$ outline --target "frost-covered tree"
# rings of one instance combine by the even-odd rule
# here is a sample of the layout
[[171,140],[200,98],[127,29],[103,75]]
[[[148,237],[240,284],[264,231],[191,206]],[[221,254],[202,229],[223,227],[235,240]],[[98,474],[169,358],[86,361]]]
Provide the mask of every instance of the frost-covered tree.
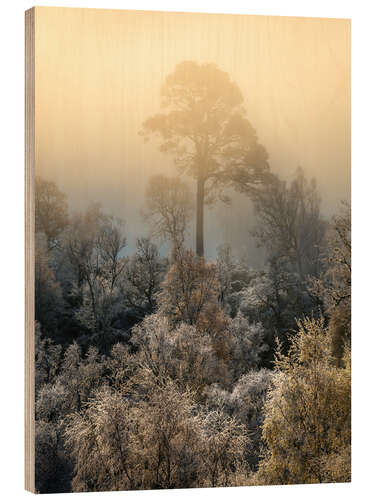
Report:
[[149,399],[143,401],[136,407],[135,416],[139,424],[136,437],[135,446],[139,459],[143,467],[143,482],[140,486],[147,489],[174,488],[185,488],[199,485],[202,480],[200,468],[201,462],[200,448],[202,444],[199,431],[200,421],[192,394],[189,390],[183,392],[179,390],[173,382],[169,381],[162,385],[156,386],[150,395]]
[[50,253],[48,250],[46,238],[41,234],[37,234],[35,240],[35,319],[40,322],[42,328],[48,331],[51,337],[56,330],[63,308],[61,284],[57,281],[55,273],[50,262]]
[[300,167],[289,185],[274,175],[265,183],[251,193],[257,218],[259,222],[253,233],[261,245],[267,249],[270,258],[286,258],[292,267],[292,271],[297,272],[301,278],[311,275],[317,276],[320,271],[326,224],[320,213],[320,197],[314,180],[308,181]]
[[263,427],[263,436],[267,449],[265,456],[260,464],[256,479],[259,484],[284,484],[315,483],[333,480],[350,481],[350,466],[351,418],[351,400],[350,355],[347,349],[344,368],[335,367],[331,353],[329,336],[322,319],[306,319],[299,323],[299,332],[290,339],[291,345],[288,355],[278,353],[276,361],[276,372],[273,382],[273,387],[269,393],[265,408],[265,419]]
[[204,465],[202,472],[208,475],[209,483],[210,487],[223,486],[221,487],[230,486],[236,482],[235,476],[237,471],[242,472],[244,464],[244,453],[249,441],[245,426],[238,421],[233,417],[228,416],[222,409],[208,412],[204,417],[202,428],[202,443],[204,448],[204,452],[202,458]]
[[75,342],[66,349],[60,365],[58,375],[42,385],[38,391],[36,401],[36,417],[47,422],[56,422],[64,417],[71,412],[80,410],[83,404],[85,404],[95,390],[106,382],[103,376],[106,367],[102,357],[99,356],[96,348],[90,347],[86,355],[82,355],[80,347]]
[[119,284],[122,296],[126,306],[131,309],[133,313],[137,318],[142,319],[145,315],[155,312],[157,303],[157,295],[160,291],[161,283],[165,276],[167,265],[166,259],[161,258],[156,245],[147,238],[138,238],[136,245],[136,253],[127,260],[123,275],[120,280]]
[[231,317],[235,316],[239,309],[240,294],[249,285],[256,274],[254,270],[253,270],[233,256],[231,248],[229,245],[223,245],[218,247],[218,254],[216,262],[217,270],[218,274],[220,303],[224,309]]
[[95,491],[201,487],[215,485],[230,485],[234,483],[237,471],[244,469],[243,455],[247,440],[243,426],[234,419],[219,412],[208,412],[201,409],[195,403],[192,391],[181,391],[172,380],[161,381],[142,399],[129,392],[121,393],[106,388],[98,392],[81,413],[70,414],[65,433],[68,447],[75,464],[74,477],[72,483],[73,491]]
[[126,245],[126,239],[123,233],[123,221],[108,215],[104,214],[99,204],[91,204],[84,213],[75,214],[70,225],[69,231],[65,240],[65,250],[71,263],[75,270],[77,281],[77,286],[80,287],[84,281],[91,285],[100,275],[105,274],[112,289],[125,266],[120,257],[121,252]]
[[48,250],[55,248],[59,243],[60,236],[68,224],[68,209],[66,195],[60,191],[55,183],[41,178],[38,175],[35,180],[35,233],[42,232],[46,237]]
[[271,348],[264,352],[263,360],[269,368],[273,359],[276,338],[283,340],[285,349],[288,345],[288,334],[296,329],[296,320],[306,315],[317,314],[316,306],[307,290],[307,284],[301,281],[298,273],[292,272],[284,259],[272,259],[265,270],[255,273],[249,285],[238,294],[238,307],[240,311],[251,323],[260,322],[265,330],[265,341]]
[[227,366],[217,356],[213,339],[206,333],[198,331],[196,326],[182,323],[173,326],[167,318],[158,314],[147,316],[143,322],[134,327],[132,340],[139,350],[137,360],[141,369],[139,375],[142,380],[142,385],[147,384],[151,377],[163,380],[170,379],[175,381],[183,390],[192,389],[196,392],[196,398],[201,399],[203,389],[209,384],[216,382],[224,382],[227,375]]
[[189,393],[179,393],[173,384],[169,383],[164,388],[158,387],[152,393],[150,401],[141,401],[134,405],[120,394],[107,389],[98,393],[95,399],[90,402],[84,412],[71,415],[66,431],[67,443],[75,460],[75,475],[72,483],[73,491],[101,491],[116,490],[170,488],[194,486],[198,478],[200,456],[197,452],[199,448],[199,431],[198,420],[194,415],[194,406]]
[[118,390],[124,386],[134,374],[139,363],[139,361],[136,356],[132,353],[128,344],[120,343],[116,343],[112,348],[109,358],[106,359],[105,366],[106,377],[109,381],[109,385]]
[[259,370],[252,369],[242,376],[235,385],[230,396],[230,404],[237,419],[246,425],[247,428],[253,431],[260,428],[263,421],[263,406],[266,400],[267,392],[271,385],[273,377],[273,371],[268,369],[263,368]]
[[205,392],[207,406],[212,410],[223,411],[229,416],[235,417],[237,421],[244,425],[247,435],[251,436],[251,441],[248,442],[245,452],[246,460],[250,467],[254,470],[259,461],[263,445],[262,438],[262,427],[264,419],[264,415],[263,408],[266,401],[267,393],[271,386],[273,377],[273,371],[263,368],[259,370],[250,370],[235,383],[231,391],[224,389],[217,384],[213,384],[208,387]]
[[37,394],[42,385],[44,384],[53,382],[58,374],[62,355],[62,346],[53,342],[50,338],[42,336],[40,325],[37,321],[35,327],[35,389]]
[[36,427],[36,441],[35,445],[36,461],[36,487],[39,492],[44,493],[51,492],[70,491],[71,467],[71,462],[64,447],[65,418],[73,412],[81,410],[98,387],[107,384],[104,377],[105,365],[94,348],[90,348],[86,356],[81,355],[81,350],[76,343],[67,348],[61,359],[61,346],[55,345],[48,339],[40,339],[38,334],[36,347],[37,351],[36,368],[38,370],[35,407]]
[[247,430],[251,436],[251,442],[246,450],[246,455],[248,463],[255,469],[261,456],[263,446],[262,435],[262,427],[264,420],[264,407],[269,389],[271,388],[273,377],[273,371],[268,369],[263,368],[259,370],[251,370],[241,377],[234,387],[229,400],[231,410],[233,415],[246,426]]
[[218,358],[227,362],[229,361],[229,351],[228,328],[229,319],[225,314],[219,303],[219,284],[217,276],[217,269],[215,264],[206,262],[204,258],[196,255],[190,250],[182,250],[176,253],[174,261],[162,284],[159,299],[159,312],[167,316],[172,323],[177,324],[181,322],[195,326],[199,332],[209,334],[211,342]]
[[191,325],[198,324],[201,319],[208,308],[210,304],[217,304],[218,300],[219,286],[216,267],[214,264],[206,263],[205,259],[196,255],[190,250],[181,249],[176,255],[176,257],[161,287],[162,289],[159,301],[161,312],[170,317],[173,321],[177,322],[181,321]]
[[89,207],[85,214],[77,214],[74,218],[66,238],[66,252],[76,275],[76,285],[71,291],[78,297],[78,307],[76,313],[76,318],[87,330],[93,334],[98,345],[103,349],[107,348],[112,343],[112,323],[119,310],[121,298],[118,285],[125,268],[126,263],[120,255],[126,244],[126,239],[123,234],[123,223],[113,217],[104,214],[98,204]]
[[36,407],[35,413],[37,420],[42,420],[57,425],[60,419],[67,415],[70,411],[75,409],[75,405],[71,402],[71,394],[68,386],[64,385],[59,378],[55,382],[44,384],[38,392],[35,408]]
[[68,402],[72,411],[79,410],[97,388],[105,383],[103,376],[105,369],[105,365],[103,356],[99,355],[97,347],[90,346],[85,356],[82,354],[82,350],[78,344],[74,343],[65,351],[59,379],[69,393]]
[[232,376],[235,381],[242,375],[250,369],[256,368],[260,364],[262,355],[264,352],[269,350],[269,347],[265,341],[265,331],[263,327],[260,323],[254,323],[250,324],[243,314],[239,312],[234,319],[230,320],[229,325],[229,356]]
[[318,298],[323,310],[324,310],[330,325],[329,332],[331,338],[332,352],[339,364],[343,356],[345,343],[350,342],[351,336],[351,212],[350,207],[347,203],[343,203],[339,214],[333,218],[329,229],[327,250],[325,257],[325,269],[319,277],[312,280],[310,290],[313,295]]
[[136,423],[132,417],[129,402],[118,393],[105,388],[96,394],[95,398],[89,401],[83,412],[72,413],[68,418],[65,431],[66,443],[74,460],[75,466],[72,488],[74,492],[85,491],[101,491],[133,489],[136,483],[136,475],[138,471],[131,466],[134,461],[134,449],[131,439],[131,429]]

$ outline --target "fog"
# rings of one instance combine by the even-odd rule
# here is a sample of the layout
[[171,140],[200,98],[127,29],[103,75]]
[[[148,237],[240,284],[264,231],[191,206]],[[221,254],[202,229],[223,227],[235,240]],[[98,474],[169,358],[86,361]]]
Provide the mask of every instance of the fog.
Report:
[[[201,63],[214,63],[237,83],[243,95],[247,116],[268,152],[271,169],[288,180],[300,165],[308,176],[316,178],[322,198],[322,211],[328,217],[337,211],[340,199],[350,199],[350,21],[344,20],[253,16],[169,13],[84,9],[36,8],[36,174],[53,181],[66,193],[73,211],[85,208],[89,201],[100,201],[105,211],[125,219],[130,252],[137,236],[148,234],[148,229],[140,215],[148,179],[155,174],[176,175],[173,158],[159,151],[157,141],[144,142],[139,131],[144,120],[160,110],[160,89],[166,77],[182,61],[191,60]],[[230,243],[238,255],[251,254],[255,266],[262,259],[248,233],[254,223],[250,200],[244,196],[233,193],[231,206],[217,204],[206,210],[205,234],[206,254],[212,257],[218,244]],[[187,244],[194,246],[194,226]],[[186,181],[194,187],[190,177]]]

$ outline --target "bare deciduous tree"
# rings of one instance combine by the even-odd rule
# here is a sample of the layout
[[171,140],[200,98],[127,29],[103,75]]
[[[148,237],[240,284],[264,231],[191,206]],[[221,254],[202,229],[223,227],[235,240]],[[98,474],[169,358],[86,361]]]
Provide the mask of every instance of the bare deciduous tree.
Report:
[[138,238],[136,245],[137,249],[135,254],[126,261],[126,266],[122,277],[119,284],[126,305],[132,309],[138,317],[142,319],[146,315],[154,312],[156,308],[157,298],[157,294],[160,290],[160,286],[166,271],[166,259],[161,258],[156,245],[147,238]]
[[46,236],[49,250],[53,248],[57,245],[59,236],[66,227],[68,223],[68,208],[65,194],[60,191],[54,182],[44,180],[40,177],[36,177],[35,182],[35,232],[43,232]]
[[281,180],[276,176],[270,176],[269,181],[251,193],[255,208],[255,212],[259,222],[258,226],[253,232],[262,246],[267,248],[270,258],[286,257],[301,277],[318,274],[320,269],[324,236],[327,224],[323,220],[320,213],[320,198],[317,191],[315,181],[307,181],[302,170],[298,169],[295,177],[289,185]]
[[146,220],[151,224],[153,235],[171,241],[173,247],[172,252],[183,245],[188,224],[192,215],[193,205],[191,194],[188,186],[177,177],[168,177],[161,175],[157,175],[150,179],[146,194],[146,207],[143,213]]
[[118,286],[119,279],[125,268],[126,263],[120,254],[126,244],[126,238],[122,235],[122,222],[103,213],[98,205],[92,205],[84,215],[78,213],[73,220],[72,228],[66,237],[66,250],[68,257],[76,272],[78,292],[82,299],[82,306],[78,312],[78,317],[81,322],[92,331],[105,333],[109,328],[116,311],[115,306],[120,300]]

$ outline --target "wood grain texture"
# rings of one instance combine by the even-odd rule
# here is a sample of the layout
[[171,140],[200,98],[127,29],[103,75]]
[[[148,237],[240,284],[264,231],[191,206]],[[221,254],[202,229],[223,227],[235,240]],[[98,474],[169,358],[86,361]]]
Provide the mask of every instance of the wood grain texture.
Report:
[[[237,84],[244,95],[244,104],[249,119],[270,156],[272,168],[283,179],[289,180],[299,164],[304,168],[308,178],[314,177],[322,188],[324,211],[336,210],[338,199],[350,197],[350,20],[340,20],[189,13],[125,11],[120,10],[36,7],[25,13],[25,360],[25,488],[36,494],[35,481],[35,283],[35,173],[43,179],[54,182],[60,191],[67,194],[72,212],[82,210],[90,200],[100,201],[106,213],[125,218],[129,253],[135,252],[134,241],[147,230],[141,215],[148,181],[155,174],[178,175],[172,158],[159,151],[156,142],[145,143],[139,132],[145,119],[160,111],[160,87],[179,63],[190,60],[202,64],[215,64]],[[261,267],[264,256],[249,235],[250,229],[255,225],[248,198],[236,194],[231,205],[217,204],[214,211],[205,210],[205,251],[209,258],[216,258],[217,247],[230,242],[241,257],[249,255],[256,269]],[[193,248],[193,237],[185,242]]]
[[34,313],[35,306],[34,301],[34,273],[35,269],[34,262],[34,228],[35,224],[34,209],[34,181],[35,159],[35,9],[33,8],[25,12],[25,489],[35,493],[35,377],[34,354],[35,350]]

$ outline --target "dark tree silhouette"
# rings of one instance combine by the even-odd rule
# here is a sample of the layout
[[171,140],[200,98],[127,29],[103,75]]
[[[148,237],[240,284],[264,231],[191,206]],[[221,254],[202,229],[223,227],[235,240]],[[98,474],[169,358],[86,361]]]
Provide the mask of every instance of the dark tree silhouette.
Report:
[[260,183],[269,172],[268,156],[264,147],[259,144],[255,130],[246,118],[241,91],[235,83],[231,81],[228,74],[219,69],[213,64],[200,64],[190,61],[186,61],[177,65],[174,72],[167,77],[161,89],[161,106],[164,111],[145,120],[140,134],[147,140],[151,135],[158,135],[160,140],[160,151],[172,153],[180,171],[194,177],[197,186],[196,199],[196,253],[200,256],[204,256],[204,205],[215,202],[218,198],[225,202],[230,200],[222,194],[224,187],[231,187],[242,192],[250,192],[256,184]]

